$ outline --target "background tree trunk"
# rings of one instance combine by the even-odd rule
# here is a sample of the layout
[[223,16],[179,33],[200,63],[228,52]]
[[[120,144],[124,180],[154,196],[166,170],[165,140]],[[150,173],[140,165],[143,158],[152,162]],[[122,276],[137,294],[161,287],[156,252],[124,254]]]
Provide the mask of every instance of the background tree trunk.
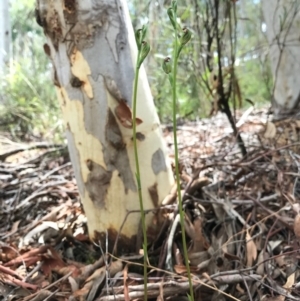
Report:
[[[134,71],[137,51],[134,35],[125,1],[86,1],[63,1],[37,0],[37,22],[43,26],[47,41],[44,47],[45,51],[51,58],[54,68],[54,79],[66,126],[70,154],[88,223],[90,237],[103,243],[107,230],[110,249],[128,212],[139,209],[133,150],[131,113]],[[137,127],[141,170],[141,178],[145,209],[157,208],[168,193],[173,182],[172,173],[167,158],[160,126],[144,69],[142,67],[139,78],[137,115],[142,123]],[[135,250],[136,237],[140,228],[140,213],[131,213],[125,223],[119,243],[119,250]],[[149,239],[156,234],[161,221],[158,210],[146,215]]]
[[271,66],[274,82],[274,89],[272,103],[274,111],[274,118],[279,119],[287,117],[295,114],[300,115],[300,78],[299,74],[300,66],[300,35],[299,31],[300,25],[300,6],[298,1],[288,0],[279,0],[270,2],[269,0],[262,0],[262,7],[267,27],[266,31],[270,49],[270,56]]
[[0,72],[4,72],[4,68],[7,63],[9,59],[10,46],[11,38],[10,19],[9,16],[9,0],[1,0],[0,3]]

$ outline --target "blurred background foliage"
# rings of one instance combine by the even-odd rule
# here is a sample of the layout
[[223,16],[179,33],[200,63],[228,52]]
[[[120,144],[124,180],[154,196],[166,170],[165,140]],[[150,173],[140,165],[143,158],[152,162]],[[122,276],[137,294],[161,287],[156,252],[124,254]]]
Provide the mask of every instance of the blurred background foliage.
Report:
[[1,75],[0,110],[0,126],[1,130],[9,130],[15,138],[26,139],[35,137],[46,139],[61,139],[62,135],[62,126],[61,117],[54,87],[51,80],[51,67],[49,59],[44,53],[43,46],[45,40],[41,27],[36,23],[34,14],[35,0],[20,0],[16,1],[10,1],[10,13],[12,37],[10,60],[5,72]]
[[[29,136],[46,139],[61,139],[63,130],[59,108],[51,78],[51,63],[43,51],[44,37],[41,27],[36,24],[34,16],[34,10],[35,0],[11,0],[10,7],[10,13],[12,32],[11,59],[6,73],[1,76],[0,109],[0,129],[8,130],[16,137],[23,139]],[[268,63],[266,38],[264,32],[264,23],[259,0],[237,1],[226,0],[232,7],[230,15],[234,21],[221,20],[219,26],[220,30],[224,28],[224,33],[222,43],[222,64],[225,69],[234,55],[234,71],[242,96],[242,106],[246,107],[251,104],[244,99],[250,99],[256,106],[269,102],[271,93],[272,81]],[[208,24],[215,18],[206,11],[211,0],[179,0],[178,7],[181,25],[190,28],[193,33],[192,41],[185,47],[180,59],[180,64],[178,78],[178,118],[184,120],[196,120],[200,118],[209,116],[213,106],[212,87],[211,78],[214,72],[207,64],[207,56],[212,55],[211,65],[213,69],[217,61],[216,45],[212,44],[209,52],[208,47]],[[145,64],[158,114],[163,123],[170,123],[171,109],[171,94],[169,82],[161,68],[162,61],[167,56],[171,55],[173,43],[171,25],[166,14],[166,10],[172,2],[167,0],[149,1],[128,0],[134,29],[138,29],[144,24],[148,24],[148,40],[151,46],[151,52]],[[226,32],[229,23],[234,25],[229,36]],[[237,104],[230,104],[237,108]]]
[[[230,65],[232,51],[235,52],[234,70],[242,96],[242,107],[247,107],[251,104],[244,99],[249,99],[257,106],[269,103],[272,92],[272,78],[268,60],[268,47],[264,29],[264,23],[260,0],[240,1],[233,1],[226,0],[222,2],[231,5],[231,17],[235,16],[232,36],[227,33],[229,20],[219,17],[219,25],[220,31],[224,30],[222,62],[223,68]],[[180,89],[178,97],[178,117],[193,120],[209,115],[213,104],[211,76],[217,69],[217,51],[215,43],[212,43],[210,51],[208,51],[208,36],[206,28],[212,23],[215,16],[207,12],[208,7],[214,2],[210,0],[183,0],[178,2],[178,9],[182,27],[187,27],[192,30],[193,36],[180,58],[180,65],[178,79],[178,88]],[[132,0],[130,7],[134,28],[140,28],[142,24],[148,23],[149,29],[148,35],[152,50],[146,64],[147,72],[158,113],[162,122],[168,122],[171,115],[170,90],[169,84],[161,70],[161,65],[164,58],[171,54],[172,48],[171,26],[166,14],[166,8],[170,6],[171,1],[164,0],[142,2],[137,0]],[[208,55],[213,55],[213,72],[209,71],[206,61]]]

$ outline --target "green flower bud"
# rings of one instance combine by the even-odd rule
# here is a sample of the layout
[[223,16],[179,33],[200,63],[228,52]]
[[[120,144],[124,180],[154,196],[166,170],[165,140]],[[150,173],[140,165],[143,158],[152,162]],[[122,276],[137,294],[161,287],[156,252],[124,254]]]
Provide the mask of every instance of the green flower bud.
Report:
[[176,28],[177,24],[175,15],[174,10],[171,6],[169,9],[168,7],[167,13],[174,29],[176,30]]
[[144,40],[141,44],[140,52],[140,56],[138,64],[138,67],[139,69],[144,60],[146,58],[150,51],[150,47],[149,44],[145,41]]
[[147,25],[143,25],[142,27],[143,39],[145,38],[147,31],[148,27],[147,29]]
[[181,45],[184,45],[188,43],[191,38],[192,35],[190,30],[187,28],[183,28],[183,35],[181,36],[180,41]]
[[178,48],[177,57],[178,58],[180,53],[182,50],[185,44],[189,43],[188,42],[191,38],[191,32],[188,28],[184,28],[183,30],[183,34],[180,38],[180,43]]
[[172,72],[172,66],[170,57],[166,57],[163,62],[162,66],[163,70],[166,74],[168,74]]
[[143,25],[142,29],[138,29],[135,34],[136,41],[138,49],[139,51],[141,48],[141,46],[144,39],[146,35],[147,30],[147,26]]
[[143,39],[142,38],[142,29],[138,29],[135,34],[136,41],[138,49],[139,51],[140,49],[140,47]]
[[172,1],[172,7],[175,13],[177,13],[177,1]]

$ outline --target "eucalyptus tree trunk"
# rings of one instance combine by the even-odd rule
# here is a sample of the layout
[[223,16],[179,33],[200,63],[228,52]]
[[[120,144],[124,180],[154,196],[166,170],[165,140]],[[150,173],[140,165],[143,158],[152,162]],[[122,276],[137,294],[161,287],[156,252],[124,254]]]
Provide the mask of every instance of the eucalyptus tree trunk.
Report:
[[4,68],[7,63],[9,60],[10,45],[11,39],[11,30],[10,26],[9,9],[9,0],[1,0],[0,3],[0,72],[4,73]]
[[262,0],[262,7],[267,28],[266,34],[269,42],[271,67],[274,81],[274,89],[272,103],[275,119],[279,119],[295,115],[300,115],[300,78],[299,74],[300,66],[300,36],[299,32],[300,24],[300,5],[299,1],[289,0],[278,0],[274,1],[266,0]]
[[[84,0],[71,1],[61,0],[37,0],[36,14],[38,23],[43,27],[47,42],[44,46],[45,53],[51,58],[53,65],[53,75],[65,122],[69,149],[82,201],[87,218],[90,237],[97,242],[104,242],[107,231],[110,250],[127,213],[139,209],[139,204],[135,174],[135,166],[132,131],[132,100],[134,73],[137,51],[133,30],[125,1],[115,0],[98,0],[94,1]],[[140,156],[141,179],[145,210],[157,208],[168,193],[173,182],[172,172],[167,159],[161,130],[144,69],[141,68],[138,87],[137,126],[138,151]],[[135,242],[140,230],[140,212],[130,213],[123,227],[118,246],[119,250],[132,250],[136,247]],[[149,240],[156,235],[162,219],[158,209],[146,215]]]

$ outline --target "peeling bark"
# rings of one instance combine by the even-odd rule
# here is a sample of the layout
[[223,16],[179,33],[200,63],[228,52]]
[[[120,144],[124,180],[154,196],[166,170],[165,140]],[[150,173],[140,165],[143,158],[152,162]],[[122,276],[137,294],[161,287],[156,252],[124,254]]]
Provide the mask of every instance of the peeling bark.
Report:
[[[106,229],[111,234],[109,238],[110,248],[128,211],[139,209],[135,172],[132,132],[132,95],[136,54],[136,45],[125,1],[97,0],[91,1],[79,0],[37,0],[37,18],[44,30],[48,42],[44,46],[45,53],[50,57],[53,64],[53,77],[66,125],[70,154],[87,219],[91,238],[104,240]],[[145,209],[151,209],[159,206],[173,184],[172,172],[166,157],[165,148],[157,116],[144,69],[142,67],[139,79],[137,117],[138,145],[140,157],[142,178],[142,187]],[[135,250],[135,241],[139,227],[140,215],[135,213],[130,216],[123,229],[120,250]],[[148,234],[154,235],[159,226],[160,218],[155,213],[147,215]]]

